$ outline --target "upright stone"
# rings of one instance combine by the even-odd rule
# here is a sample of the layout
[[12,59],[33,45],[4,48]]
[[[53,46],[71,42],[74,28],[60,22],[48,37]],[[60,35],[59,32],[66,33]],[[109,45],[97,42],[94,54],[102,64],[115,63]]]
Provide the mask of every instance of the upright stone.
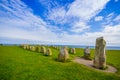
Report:
[[33,51],[32,50],[32,47],[31,44],[29,50]]
[[60,49],[60,53],[58,55],[58,61],[60,61],[65,62],[69,57],[67,47],[63,47]]
[[29,50],[30,48],[30,46],[28,45],[26,45],[26,49]]
[[91,59],[90,56],[90,48],[88,47],[87,46],[84,50],[84,58],[90,60]]
[[38,52],[41,52],[41,48],[42,47],[38,46]]
[[75,48],[70,48],[70,53],[75,54],[76,54],[76,52]]
[[94,56],[94,67],[98,68],[103,69],[106,67],[106,53],[105,52],[106,42],[103,37],[100,37],[96,39],[95,53]]
[[46,49],[43,45],[41,48],[41,53],[46,54]]
[[24,44],[22,45],[23,49],[27,49],[27,48],[26,44]]
[[50,48],[48,48],[46,54],[47,56],[51,56],[52,54],[52,52]]
[[31,51],[36,51],[36,47],[35,46],[31,46]]

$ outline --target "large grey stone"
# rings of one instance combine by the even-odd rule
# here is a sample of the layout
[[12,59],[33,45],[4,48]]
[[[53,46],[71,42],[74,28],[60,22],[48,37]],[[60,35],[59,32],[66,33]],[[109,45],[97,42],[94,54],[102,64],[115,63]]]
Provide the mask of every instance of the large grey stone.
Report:
[[67,47],[62,47],[60,50],[60,51],[58,55],[58,61],[62,61],[65,62],[69,57],[69,56],[68,52]]
[[104,69],[106,66],[106,53],[105,52],[106,42],[103,37],[99,37],[101,38],[97,38],[96,41],[95,51],[94,58],[94,67]]

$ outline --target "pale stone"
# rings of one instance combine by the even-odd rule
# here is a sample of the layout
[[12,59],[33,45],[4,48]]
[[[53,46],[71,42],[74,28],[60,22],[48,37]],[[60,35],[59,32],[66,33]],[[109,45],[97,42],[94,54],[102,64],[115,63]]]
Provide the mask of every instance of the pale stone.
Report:
[[29,45],[25,44],[23,44],[20,46],[24,49],[29,49]]
[[41,53],[45,54],[46,53],[46,49],[43,45],[41,48]]
[[40,52],[41,52],[41,48],[42,47],[38,46],[37,51]]
[[32,46],[31,47],[30,45],[29,50],[32,50]]
[[23,45],[23,49],[27,49],[26,45]]
[[76,54],[76,52],[75,48],[70,48],[70,53],[75,54]]
[[51,56],[52,54],[52,52],[50,48],[48,48],[46,54],[47,56]]
[[26,45],[26,49],[29,50],[30,48],[30,46],[28,45]]
[[66,48],[67,47],[63,47],[60,49],[60,53],[58,55],[58,61],[63,61],[64,62],[69,58],[68,51]]
[[86,59],[90,59],[90,48],[88,47],[87,46],[84,50],[84,58]]
[[103,37],[99,37],[101,38],[97,38],[96,41],[95,51],[94,58],[94,67],[104,69],[106,66],[106,53],[105,52],[106,42]]
[[31,51],[36,51],[36,47],[34,46],[32,46],[30,47]]

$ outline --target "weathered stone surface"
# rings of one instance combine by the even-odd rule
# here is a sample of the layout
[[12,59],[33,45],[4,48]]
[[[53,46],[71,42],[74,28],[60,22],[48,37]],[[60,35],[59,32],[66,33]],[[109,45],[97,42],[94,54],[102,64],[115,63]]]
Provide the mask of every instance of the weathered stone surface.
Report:
[[37,48],[38,53],[39,52],[41,52],[41,47],[39,45]]
[[88,47],[87,46],[84,50],[84,58],[86,59],[90,59],[88,60],[92,59],[90,57],[90,48]]
[[63,61],[64,62],[69,58],[68,49],[67,51],[66,47],[62,47],[60,50],[60,53],[58,55],[58,61]]
[[76,52],[75,48],[70,48],[70,51],[69,52],[73,54],[76,54]]
[[48,48],[46,54],[47,56],[51,56],[52,54],[52,52],[50,48]]
[[106,42],[103,37],[99,37],[101,38],[97,38],[96,41],[95,51],[94,58],[94,65],[97,69],[98,68],[104,69],[106,66],[106,53],[105,52]]
[[32,46],[31,47],[30,45],[29,50],[32,50]]
[[32,51],[36,51],[36,47],[35,46],[31,46],[30,49]]
[[43,45],[41,48],[41,53],[46,54],[46,49]]
[[26,45],[26,49],[29,50],[30,48],[30,46],[28,45]]
[[27,49],[27,46],[25,45],[23,45],[23,49]]
[[25,44],[23,44],[20,46],[24,49],[25,49],[29,50],[29,45]]

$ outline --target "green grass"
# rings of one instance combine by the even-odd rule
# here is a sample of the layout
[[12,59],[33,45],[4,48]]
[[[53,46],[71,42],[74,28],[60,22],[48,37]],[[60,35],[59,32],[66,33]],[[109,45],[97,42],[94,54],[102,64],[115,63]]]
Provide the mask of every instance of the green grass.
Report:
[[[26,50],[23,49],[17,46],[0,46],[0,80],[120,80],[120,77],[117,75],[120,75],[120,55],[120,51],[115,50],[117,51],[111,50],[113,51],[107,51],[107,63],[112,65],[119,69],[119,71],[116,73],[115,74],[111,73],[106,73],[97,71],[93,69],[87,67],[83,65],[69,61],[64,63],[62,62],[58,62],[57,60],[58,52],[59,54],[58,50],[51,48],[52,50],[53,55],[51,56],[43,56],[43,54],[41,53],[34,52]],[[70,60],[74,59],[77,56],[82,56],[83,54],[83,49],[77,49],[77,53],[74,55],[75,54],[70,54]],[[93,57],[94,50],[91,50],[92,56]]]

